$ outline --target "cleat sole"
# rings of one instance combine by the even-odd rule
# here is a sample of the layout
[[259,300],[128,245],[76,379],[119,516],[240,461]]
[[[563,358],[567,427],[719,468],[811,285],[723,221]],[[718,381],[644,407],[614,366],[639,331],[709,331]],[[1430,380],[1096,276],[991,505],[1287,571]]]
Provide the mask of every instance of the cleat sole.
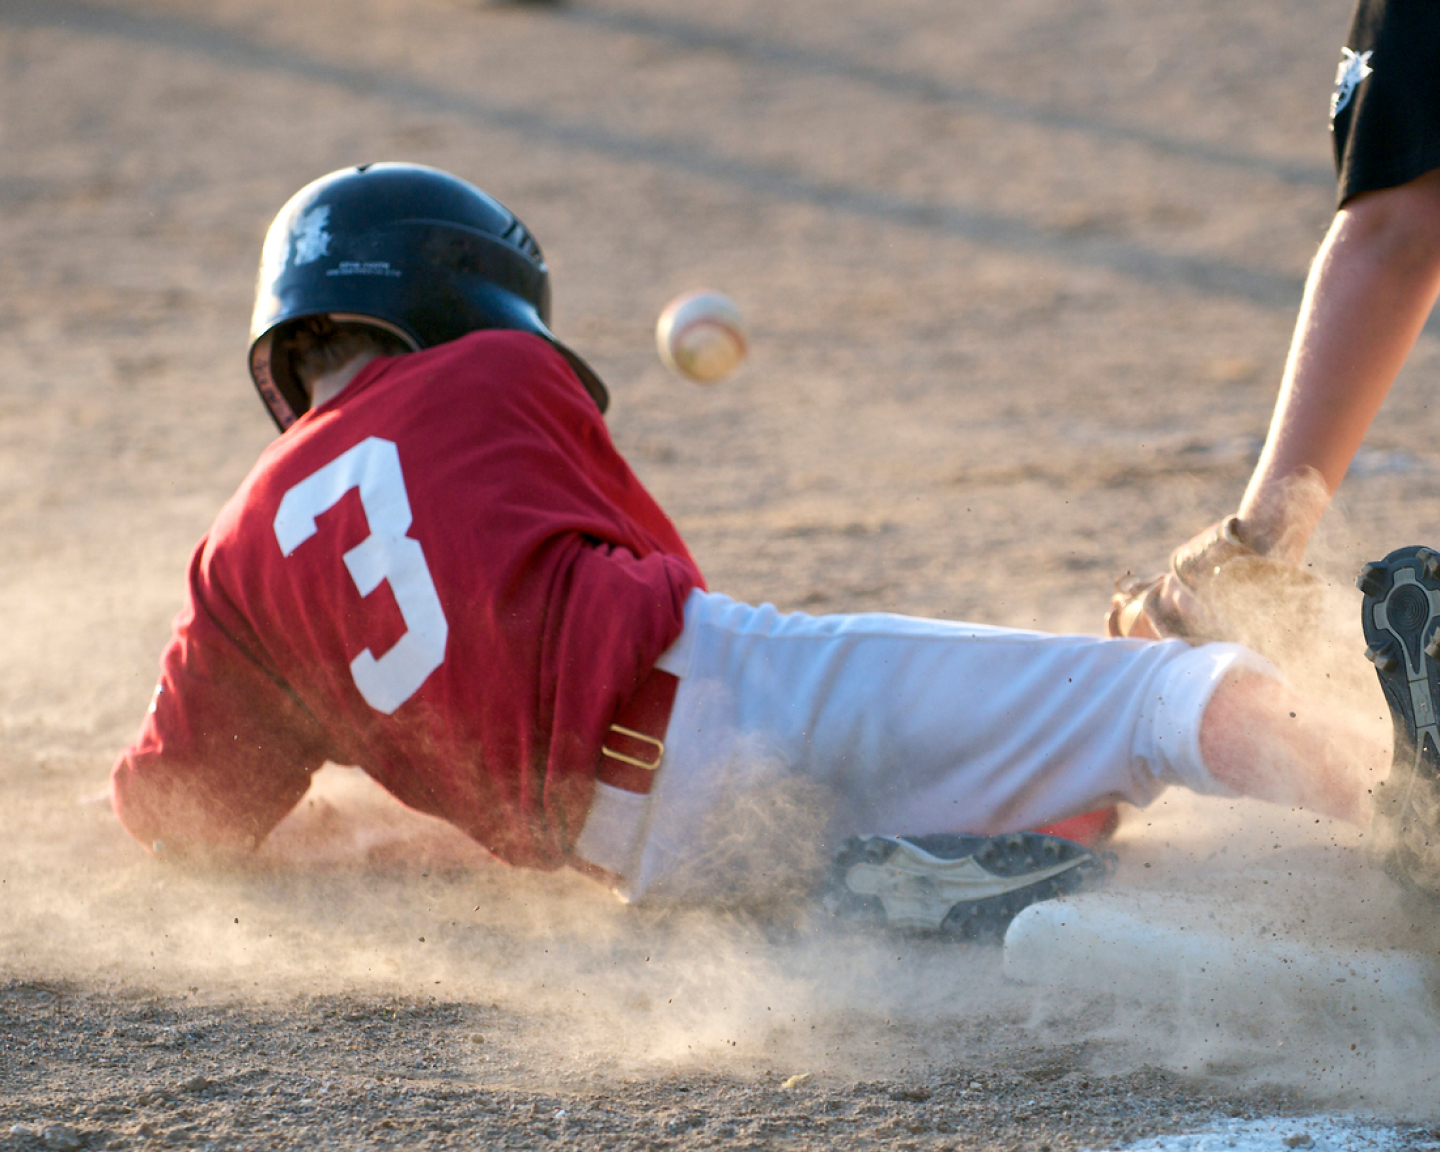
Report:
[[1431,549],[1411,547],[1397,550],[1378,562],[1365,565],[1357,582],[1364,595],[1362,618],[1368,657],[1374,663],[1393,723],[1395,748],[1390,775],[1377,790],[1376,811],[1387,871],[1407,887],[1440,897],[1440,558]]
[[1037,901],[1097,888],[1107,879],[1114,862],[1075,842],[1033,831],[990,837],[958,834],[852,837],[843,844],[832,866],[823,901],[832,914],[877,927],[939,935],[969,941],[998,943],[1017,913]]

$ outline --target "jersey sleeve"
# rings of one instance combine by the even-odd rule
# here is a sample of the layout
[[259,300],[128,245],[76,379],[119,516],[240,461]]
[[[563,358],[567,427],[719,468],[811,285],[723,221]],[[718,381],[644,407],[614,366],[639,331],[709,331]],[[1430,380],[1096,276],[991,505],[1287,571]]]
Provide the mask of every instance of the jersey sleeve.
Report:
[[270,675],[245,649],[242,638],[221,625],[201,594],[203,544],[192,559],[188,594],[163,657],[155,695],[136,741],[123,751],[111,774],[112,802],[123,825],[131,835],[156,853],[183,855],[229,854],[254,848],[307,792],[311,775],[327,758],[324,735],[316,721],[281,681]]

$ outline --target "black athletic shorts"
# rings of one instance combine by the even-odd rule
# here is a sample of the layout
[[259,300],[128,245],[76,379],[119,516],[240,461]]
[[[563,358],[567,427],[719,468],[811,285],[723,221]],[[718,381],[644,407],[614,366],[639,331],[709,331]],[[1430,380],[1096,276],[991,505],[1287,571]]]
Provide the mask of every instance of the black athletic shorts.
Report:
[[1359,0],[1346,48],[1342,52],[1331,106],[1339,204],[1359,193],[1404,184],[1440,166],[1440,0]]

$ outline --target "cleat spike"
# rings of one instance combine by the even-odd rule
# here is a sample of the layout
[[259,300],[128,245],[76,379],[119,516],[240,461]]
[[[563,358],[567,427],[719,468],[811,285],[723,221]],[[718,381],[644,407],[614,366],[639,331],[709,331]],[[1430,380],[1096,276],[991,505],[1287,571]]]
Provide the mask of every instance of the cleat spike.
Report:
[[877,838],[865,843],[864,854],[866,860],[873,863],[882,862],[888,856],[890,849],[888,844],[884,841]]
[[1371,647],[1366,649],[1364,657],[1374,665],[1381,674],[1389,674],[1398,668],[1399,662],[1388,644],[1379,648]]
[[1365,596],[1379,596],[1383,591],[1385,586],[1387,571],[1383,564],[1371,562],[1363,566],[1356,580],[1356,585]]

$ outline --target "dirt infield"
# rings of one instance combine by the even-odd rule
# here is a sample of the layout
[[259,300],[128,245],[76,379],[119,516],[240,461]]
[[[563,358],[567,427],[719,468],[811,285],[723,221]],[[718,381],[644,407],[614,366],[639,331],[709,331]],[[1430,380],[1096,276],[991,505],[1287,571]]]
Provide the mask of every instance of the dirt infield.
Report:
[[[453,169],[512,205],[543,241],[555,284],[555,326],[610,382],[614,439],[677,522],[716,590],[804,610],[887,610],[1096,633],[1115,574],[1159,566],[1172,545],[1235,505],[1267,421],[1306,267],[1334,207],[1325,112],[1350,0],[1012,0],[996,5],[947,0],[485,3],[474,0],[4,0],[0,10],[0,582],[0,774],[0,1149],[366,1147],[1099,1149],[1224,1117],[1367,1111],[1430,1140],[1440,1024],[1427,1003],[1404,1030],[1294,1013],[1246,1018],[1165,994],[1057,999],[1005,982],[995,952],[846,934],[804,905],[718,913],[629,911],[574,876],[515,876],[430,823],[391,810],[351,775],[330,769],[311,819],[342,799],[369,813],[347,859],[300,866],[277,845],[244,875],[185,875],[150,862],[121,832],[103,799],[108,767],[143,715],[190,549],[274,432],[245,372],[244,349],[259,240],[278,205],[308,179],[349,163],[401,158]],[[1117,884],[1181,887],[1248,901],[1280,931],[1434,954],[1430,912],[1401,903],[1354,833],[1297,814],[1173,799],[1126,821]],[[1358,563],[1440,531],[1440,471],[1431,406],[1440,346],[1424,335],[1322,533],[1315,559],[1335,609],[1291,672],[1378,722],[1383,703],[1364,662],[1350,578]],[[753,356],[735,380],[705,389],[670,377],[655,358],[651,326],[666,299],[701,285],[726,290],[748,314]]]

